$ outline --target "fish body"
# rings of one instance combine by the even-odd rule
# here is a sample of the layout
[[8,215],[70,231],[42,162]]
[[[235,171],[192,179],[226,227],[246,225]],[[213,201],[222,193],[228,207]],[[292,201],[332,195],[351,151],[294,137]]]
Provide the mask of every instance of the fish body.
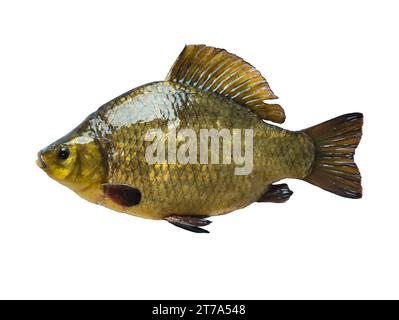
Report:
[[[351,114],[342,116],[320,125],[301,131],[289,131],[264,121],[284,122],[285,114],[281,107],[275,104],[267,104],[263,101],[276,98],[262,76],[251,66],[241,59],[222,50],[203,46],[187,46],[172,68],[167,80],[143,85],[124,94],[103,105],[73,131],[40,152],[38,163],[51,177],[67,186],[87,200],[114,210],[150,219],[163,219],[191,231],[201,232],[199,227],[208,223],[203,217],[224,214],[246,206],[256,201],[284,202],[292,193],[286,185],[273,185],[277,181],[287,178],[302,179],[343,196],[356,198],[361,196],[360,175],[353,161],[354,150],[360,140],[361,130],[361,114]],[[162,155],[158,161],[148,161],[156,153],[147,151],[154,146],[154,140],[158,142],[157,156]],[[216,140],[209,139],[209,132],[220,134]],[[247,159],[241,156],[248,148],[251,156]]]
[[[107,163],[107,172],[104,183],[130,185],[140,190],[145,190],[138,205],[130,207],[117,206],[111,201],[107,201],[99,185],[97,195],[88,197],[90,201],[103,204],[117,210],[148,218],[160,219],[168,216],[172,212],[179,215],[216,215],[229,212],[246,206],[255,201],[265,192],[268,185],[284,178],[303,178],[308,174],[314,157],[313,143],[305,133],[288,131],[264,122],[248,109],[222,96],[171,82],[156,82],[134,89],[102,106],[99,110],[91,115],[78,129],[78,135],[86,134],[98,140]],[[146,133],[159,127],[166,135],[173,130],[177,132],[182,129],[192,129],[199,138],[201,129],[253,129],[254,133],[253,148],[253,167],[251,173],[244,175],[235,175],[235,164],[201,164],[197,158],[197,164],[171,164],[166,161],[162,163],[148,164],[145,158],[145,150],[150,144],[145,138]]]

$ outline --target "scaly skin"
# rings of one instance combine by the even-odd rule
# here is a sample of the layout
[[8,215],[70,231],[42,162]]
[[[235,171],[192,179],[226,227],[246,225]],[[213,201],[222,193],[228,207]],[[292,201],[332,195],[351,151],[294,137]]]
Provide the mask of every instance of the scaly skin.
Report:
[[[83,191],[75,191],[87,200],[101,204],[114,210],[146,218],[161,219],[169,215],[220,215],[246,206],[257,200],[267,189],[270,184],[284,178],[303,178],[309,174],[314,158],[314,145],[305,133],[288,131],[264,122],[247,108],[237,104],[228,98],[171,82],[155,82],[132,90],[109,102],[87,118],[74,132],[76,134],[93,136],[99,142],[104,158],[104,167],[107,172],[102,182],[117,184],[127,184],[141,191],[142,199],[138,205],[128,208],[122,207],[104,197],[100,182]],[[200,128],[231,129],[254,129],[253,152],[253,171],[247,175],[234,175],[235,164],[148,164],[145,158],[146,147],[152,143],[143,139],[149,129],[160,128],[166,133],[169,124],[178,130],[186,128],[194,129],[198,138]]]

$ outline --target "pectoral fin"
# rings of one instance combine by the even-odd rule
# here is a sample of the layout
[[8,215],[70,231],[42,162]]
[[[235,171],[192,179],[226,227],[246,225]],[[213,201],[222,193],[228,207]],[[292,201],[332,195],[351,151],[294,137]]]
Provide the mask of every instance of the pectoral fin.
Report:
[[210,232],[206,230],[199,227],[201,227],[209,225],[212,222],[208,220],[207,221],[206,216],[177,216],[173,215],[165,218],[163,219],[174,225],[181,228],[192,232],[199,233],[208,233]]
[[287,201],[293,193],[289,188],[287,184],[278,184],[274,185],[270,185],[270,186],[266,192],[259,198],[257,202],[267,202],[282,203]]
[[139,204],[141,199],[141,192],[137,189],[127,185],[119,184],[103,184],[104,195],[119,205],[126,207],[130,207]]

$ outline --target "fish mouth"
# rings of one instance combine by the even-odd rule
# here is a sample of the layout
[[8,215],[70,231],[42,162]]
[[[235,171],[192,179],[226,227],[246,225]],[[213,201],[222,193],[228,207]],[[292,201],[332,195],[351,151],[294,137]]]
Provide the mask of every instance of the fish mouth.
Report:
[[42,169],[44,170],[47,169],[47,165],[43,158],[43,155],[41,151],[39,151],[38,155],[38,159],[36,160],[36,164]]

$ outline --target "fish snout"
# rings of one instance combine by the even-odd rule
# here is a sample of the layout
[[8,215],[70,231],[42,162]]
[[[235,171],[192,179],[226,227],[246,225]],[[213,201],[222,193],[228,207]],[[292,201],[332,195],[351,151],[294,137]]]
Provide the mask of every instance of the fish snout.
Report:
[[41,151],[39,151],[38,154],[38,160],[37,158],[36,163],[41,169],[45,170],[47,169],[47,165],[45,161],[43,156],[43,152]]

